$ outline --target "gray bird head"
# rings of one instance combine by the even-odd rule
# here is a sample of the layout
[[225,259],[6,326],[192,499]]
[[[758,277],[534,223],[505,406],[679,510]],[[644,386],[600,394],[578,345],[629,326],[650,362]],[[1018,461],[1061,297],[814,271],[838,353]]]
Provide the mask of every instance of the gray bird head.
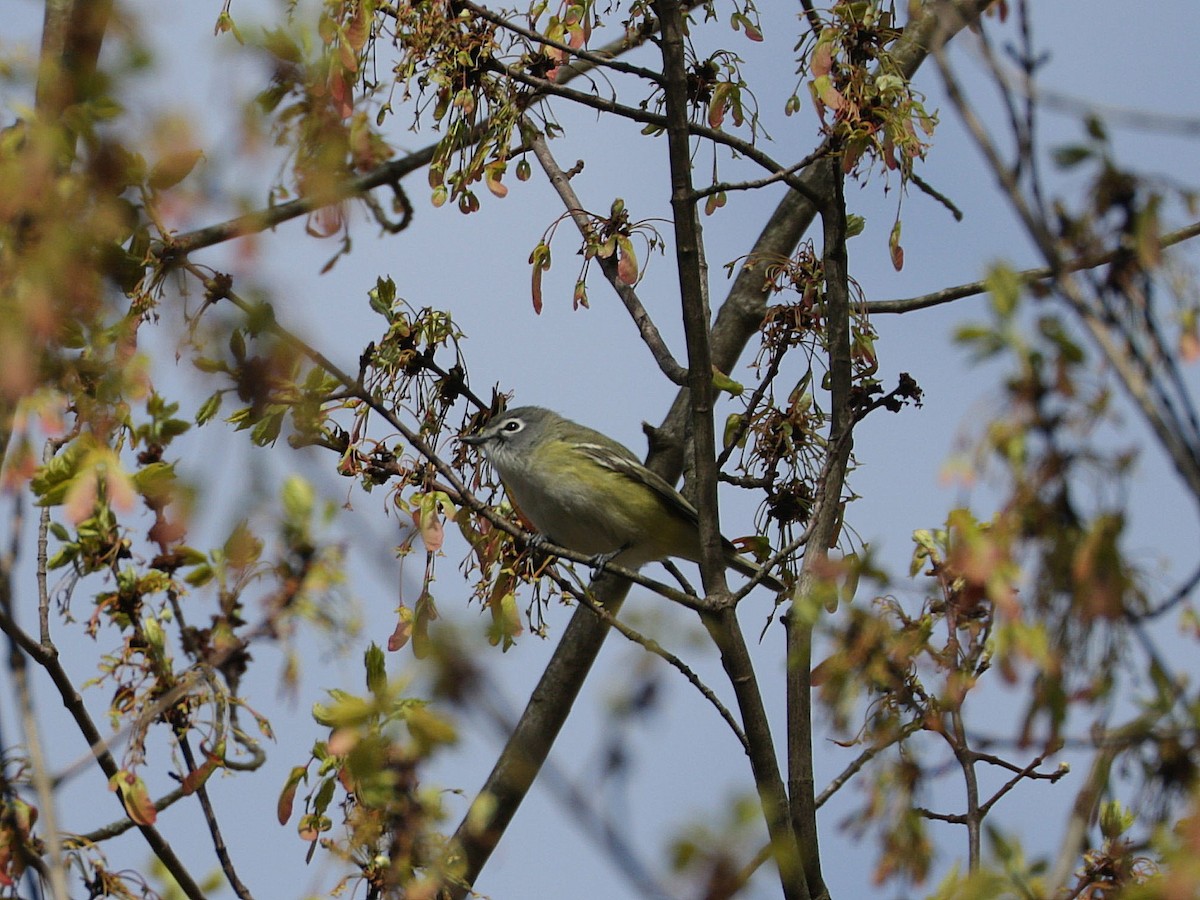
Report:
[[566,420],[552,411],[540,407],[526,406],[504,411],[495,417],[476,433],[460,438],[464,443],[481,447],[489,459],[500,464],[523,457],[542,441],[553,436],[558,429]]

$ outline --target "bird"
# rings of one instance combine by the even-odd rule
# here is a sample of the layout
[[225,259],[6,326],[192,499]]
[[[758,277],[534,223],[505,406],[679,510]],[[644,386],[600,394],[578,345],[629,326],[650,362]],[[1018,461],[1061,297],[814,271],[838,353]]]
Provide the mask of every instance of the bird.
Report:
[[[650,562],[672,557],[699,562],[701,554],[699,515],[695,507],[668,482],[644,466],[628,448],[601,433],[539,406],[523,406],[499,413],[475,433],[461,437],[462,442],[480,448],[498,474],[511,501],[545,540],[594,558],[597,563],[613,562],[635,571]],[[738,553],[732,542],[722,538],[725,564],[750,578],[759,575],[762,567]],[[760,581],[777,592],[786,588],[776,577],[765,573]]]

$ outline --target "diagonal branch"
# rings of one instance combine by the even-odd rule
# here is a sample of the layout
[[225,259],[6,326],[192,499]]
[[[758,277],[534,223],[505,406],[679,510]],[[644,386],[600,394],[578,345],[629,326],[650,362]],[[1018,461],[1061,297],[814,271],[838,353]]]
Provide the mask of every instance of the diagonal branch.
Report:
[[[598,68],[607,68],[613,71],[636,76],[656,84],[661,84],[662,79],[660,74],[649,69],[622,61],[616,58],[612,50],[591,51],[566,44],[522,26],[511,20],[469,0],[459,0],[457,5],[469,10],[477,16],[517,35],[541,45],[554,48],[588,64],[587,69]],[[615,42],[622,49],[632,45],[627,39]]]
[[[987,281],[976,281],[951,287],[916,297],[891,300],[871,301],[866,304],[868,314],[902,313],[924,309],[984,293],[988,291]],[[1062,272],[1075,272],[1099,267],[1111,263],[1129,249],[1122,246],[1114,249],[1082,256],[1062,262]],[[1200,222],[1195,222],[1161,236],[1159,246],[1164,249],[1200,236]],[[1050,266],[1044,266],[1024,270],[1015,274],[1021,283],[1027,285],[1054,278],[1057,274]]]
[[[638,297],[634,287],[621,278],[615,256],[596,257],[602,272],[627,309],[645,343],[664,374],[675,384],[684,385],[687,371],[675,359],[661,334]],[[530,130],[527,139],[532,150],[585,240],[591,236],[591,223],[566,174],[557,164],[547,145],[544,134]]]

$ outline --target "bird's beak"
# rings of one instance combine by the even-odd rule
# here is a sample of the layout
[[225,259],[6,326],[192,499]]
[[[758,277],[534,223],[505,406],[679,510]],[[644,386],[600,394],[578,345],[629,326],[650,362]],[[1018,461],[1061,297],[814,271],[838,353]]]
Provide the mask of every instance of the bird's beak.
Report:
[[487,437],[480,433],[475,433],[473,434],[460,436],[460,440],[464,443],[474,446],[481,445],[486,442]]

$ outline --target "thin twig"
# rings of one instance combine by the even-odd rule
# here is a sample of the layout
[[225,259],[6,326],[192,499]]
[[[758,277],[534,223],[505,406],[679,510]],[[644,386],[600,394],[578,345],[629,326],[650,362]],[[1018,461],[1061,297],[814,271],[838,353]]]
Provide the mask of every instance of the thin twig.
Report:
[[[1024,768],[1016,772],[1012,778],[999,788],[993,796],[979,807],[979,815],[981,819],[988,814],[993,806],[1019,783],[1025,780],[1045,780],[1055,783],[1067,774],[1069,769],[1065,767],[1059,767],[1054,772],[1046,773],[1039,773],[1035,770],[1044,760],[1043,756],[1038,756]],[[1007,768],[1011,768],[1011,764],[1004,761],[999,761]],[[981,755],[975,754],[977,759],[982,759]]]
[[[869,314],[902,313],[928,308],[956,300],[985,293],[989,290],[987,281],[981,280],[947,288],[939,291],[911,298],[867,302],[866,309]],[[1063,262],[1059,272],[1074,272],[1098,267],[1112,262],[1129,248],[1123,245],[1118,248],[1082,256]],[[1159,247],[1166,248],[1200,236],[1200,222],[1196,222],[1163,235],[1159,241]],[[1056,277],[1056,273],[1048,266],[1025,269],[1015,275],[1022,284],[1030,284]]]
[[638,632],[611,614],[585,590],[581,595],[574,588],[570,589],[592,612],[627,639],[662,659],[686,678],[717,711],[747,753],[751,753],[749,744],[744,732],[729,710],[716,695],[679,657],[667,650],[657,641]]
[[902,741],[923,728],[925,724],[923,720],[917,720],[908,723],[886,742],[875,745],[863,751],[837,775],[815,799],[815,805],[818,809],[823,805],[869,762],[884,750],[893,745]]
[[[153,251],[160,259],[173,260],[199,249],[237,237],[270,229],[284,222],[310,213],[324,206],[360,195],[386,184],[394,184],[406,175],[427,166],[433,159],[441,145],[440,140],[397,160],[390,161],[359,177],[347,180],[336,193],[324,194],[319,198],[302,197],[289,202],[264,208],[211,226],[173,236]],[[596,56],[607,59],[640,46],[650,35],[644,31],[632,37],[624,36],[590,52]],[[561,68],[555,82],[565,85],[590,71],[595,65],[585,60],[576,65]],[[465,140],[469,142],[486,132],[491,120],[485,120],[469,130]]]
[[[610,562],[598,565],[595,557],[556,545],[520,528],[474,495],[445,460],[387,406],[322,353],[271,317],[265,328],[342,383],[351,396],[370,408],[400,434],[403,439],[422,457],[429,461],[446,483],[447,491],[455,501],[487,519],[493,525],[526,545],[537,542],[539,548],[552,555],[602,571],[607,571],[623,579],[647,588],[669,600],[694,611],[706,610],[710,605],[700,598],[686,594],[658,581]],[[199,279],[215,299],[226,299],[248,315],[256,312],[256,306],[217,282],[194,263],[186,262],[182,268]]]
[[829,154],[832,148],[830,144],[823,145],[793,165],[758,179],[735,182],[719,182],[693,192],[693,198],[698,201],[711,195],[723,192],[753,190],[791,179],[801,171]]
[[[205,821],[214,845],[214,849],[226,878],[236,894],[243,900],[252,900],[252,894],[240,879],[231,859],[205,785],[200,783],[195,792],[202,809]],[[179,746],[190,774],[196,773],[198,769],[193,751],[185,733],[177,733]]]
[[[91,747],[104,748],[104,742],[71,678],[59,661],[56,649],[43,647],[19,627],[8,614],[0,610],[0,630],[19,645],[28,656],[44,668],[56,687],[64,706]],[[155,855],[178,884],[181,891],[192,900],[204,900],[204,894],[171,846],[153,826],[138,824],[138,828]],[[97,749],[96,759],[106,777],[110,779],[118,774],[119,769],[111,754],[103,749]]]
[[[537,94],[547,94],[560,97],[593,109],[666,130],[669,130],[668,116],[600,97],[596,95],[566,87],[557,82],[538,77],[493,59],[487,62],[488,68],[532,89]],[[803,179],[760,149],[753,142],[737,137],[719,129],[685,120],[682,126],[688,135],[705,139],[728,148],[754,162],[781,181],[816,203],[817,198]],[[697,194],[690,188],[687,196],[694,198]]]
[[943,52],[939,47],[934,54],[948,97],[971,136],[983,154],[1015,212],[1056,278],[1056,288],[1114,370],[1120,383],[1141,414],[1172,461],[1195,501],[1200,505],[1200,462],[1197,458],[1197,448],[1183,438],[1164,416],[1164,411],[1155,401],[1157,391],[1152,374],[1148,376],[1114,336],[1102,315],[1098,315],[1071,274],[1064,269],[1064,260],[1048,224],[1035,215],[1019,186],[1015,174],[1004,165],[994,141],[973,108],[967,103],[964,93]]

